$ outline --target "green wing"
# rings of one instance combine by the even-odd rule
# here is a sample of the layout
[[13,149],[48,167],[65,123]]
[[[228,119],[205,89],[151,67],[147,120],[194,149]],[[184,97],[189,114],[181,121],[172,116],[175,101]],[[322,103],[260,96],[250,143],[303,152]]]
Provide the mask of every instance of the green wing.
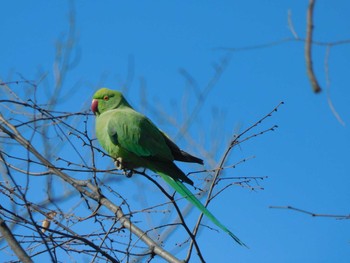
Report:
[[[114,110],[107,124],[107,128],[108,134],[112,143],[120,147],[142,159],[142,164],[147,163],[147,167],[155,172],[162,172],[176,179],[178,179],[192,185],[194,183],[173,163],[174,159],[172,152],[167,143],[164,134],[146,117],[130,108],[128,109]],[[134,163],[136,167],[140,165]]]
[[128,109],[114,110],[107,125],[108,125],[107,131],[112,142],[140,157],[156,157],[161,160],[173,161],[174,159],[169,148],[165,142],[163,135],[157,127],[146,117],[130,108]]

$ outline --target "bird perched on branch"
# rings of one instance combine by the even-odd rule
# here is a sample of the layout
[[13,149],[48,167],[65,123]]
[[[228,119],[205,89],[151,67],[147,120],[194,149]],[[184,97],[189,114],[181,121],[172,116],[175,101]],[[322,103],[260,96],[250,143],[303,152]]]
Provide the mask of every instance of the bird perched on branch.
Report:
[[94,94],[91,106],[91,108],[96,117],[96,135],[98,140],[101,145],[115,160],[117,168],[127,170],[142,167],[149,169],[160,175],[164,180],[180,194],[194,205],[207,217],[216,225],[231,236],[235,241],[241,245],[246,245],[238,238],[215,217],[193,194],[183,183],[193,185],[193,181],[186,176],[176,165],[173,161],[179,161],[203,164],[203,160],[192,155],[180,149],[167,135],[157,128],[155,124],[149,119],[140,113],[134,110],[119,91],[112,90],[105,88],[101,88]]

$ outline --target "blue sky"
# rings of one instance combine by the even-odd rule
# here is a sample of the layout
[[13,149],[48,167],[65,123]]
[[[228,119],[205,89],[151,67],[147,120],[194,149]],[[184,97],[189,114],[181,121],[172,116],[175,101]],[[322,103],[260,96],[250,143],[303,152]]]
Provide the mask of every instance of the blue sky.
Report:
[[[146,101],[181,123],[186,111],[193,109],[196,99],[194,92],[186,86],[186,81],[179,71],[184,68],[193,78],[199,89],[204,89],[214,74],[213,66],[229,55],[230,61],[221,78],[210,92],[189,133],[196,141],[208,150],[214,141],[220,142],[217,151],[212,153],[218,161],[233,133],[250,125],[270,111],[282,100],[286,103],[256,131],[264,129],[276,124],[280,127],[275,131],[253,139],[231,152],[229,164],[254,154],[254,158],[232,171],[226,171],[225,176],[269,176],[261,184],[265,190],[256,191],[232,186],[211,204],[210,210],[250,246],[249,250],[237,246],[223,233],[203,231],[199,239],[207,262],[327,262],[347,262],[350,255],[350,228],[347,221],[327,218],[313,218],[305,214],[284,210],[268,209],[270,205],[290,205],[317,213],[336,214],[347,214],[349,202],[350,170],[348,163],[350,154],[349,76],[350,60],[350,44],[331,47],[329,59],[330,92],[333,103],[346,125],[341,125],[330,110],[325,91],[318,95],[313,94],[306,74],[303,42],[290,42],[266,48],[229,52],[226,48],[248,47],[293,37],[288,25],[287,16],[290,9],[295,30],[301,39],[305,37],[307,1],[184,1],[180,2],[160,1],[105,1],[101,3],[90,1],[75,1],[77,44],[74,54],[79,58],[77,65],[70,71],[63,87],[67,90],[76,85],[80,88],[71,95],[62,99],[59,109],[69,111],[88,109],[93,92],[101,86],[119,89],[127,82],[128,68],[132,60],[133,76],[126,96],[136,109],[141,110],[143,99],[140,94],[141,79],[146,83]],[[55,57],[55,43],[66,36],[68,25],[69,1],[8,1],[1,3],[2,17],[0,24],[2,39],[0,43],[0,78],[4,81],[20,79],[20,75],[27,79],[38,80],[43,72],[47,72],[46,83],[53,83],[53,64]],[[314,40],[328,42],[349,39],[350,21],[348,17],[350,5],[347,1],[317,1],[315,9]],[[314,45],[313,54],[315,72],[322,87],[326,87],[324,64],[326,47]],[[146,113],[171,136],[175,136],[177,131],[146,109]],[[184,138],[176,142],[183,148],[197,154],[199,150],[187,144]],[[149,183],[136,178],[137,184],[130,180],[120,185],[130,187]],[[143,207],[138,203],[135,189],[128,202],[137,207]],[[198,169],[192,166],[180,166],[185,170]],[[45,102],[45,94],[51,90],[43,90],[41,100]],[[159,195],[153,192],[147,195]]]

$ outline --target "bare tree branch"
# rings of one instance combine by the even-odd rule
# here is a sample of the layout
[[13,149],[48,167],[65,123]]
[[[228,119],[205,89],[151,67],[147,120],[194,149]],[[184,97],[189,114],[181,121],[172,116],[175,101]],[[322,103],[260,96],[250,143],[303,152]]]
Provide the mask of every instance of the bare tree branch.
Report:
[[[260,124],[266,119],[272,116],[272,114],[278,110],[278,108],[285,102],[280,102],[271,112],[267,114],[255,123],[254,124],[250,126],[238,135],[237,136],[235,135],[233,140],[230,143],[228,147],[222,157],[219,163],[218,167],[215,171],[215,175],[214,176],[208,192],[206,201],[204,205],[207,207],[210,202],[212,199],[213,191],[216,184],[222,171],[226,161],[229,154],[233,148],[235,146],[241,143],[240,138],[254,128]],[[193,236],[195,237],[198,232],[201,221],[203,217],[203,213],[201,213],[198,219],[195,227],[193,231]],[[193,248],[193,242],[191,242],[190,247],[188,251],[187,256],[185,261],[187,262],[190,260],[192,248]],[[253,138],[257,135],[253,135],[248,137],[249,138]],[[244,142],[247,138],[242,140]],[[264,133],[265,131],[261,132]]]
[[315,0],[309,0],[309,5],[307,13],[307,28],[305,44],[305,59],[307,68],[307,72],[314,92],[317,93],[321,92],[321,87],[320,87],[314,72],[313,67],[312,56],[311,52],[312,48],[312,44],[313,26],[314,28],[313,21],[313,12],[314,8]]
[[[127,229],[137,236],[149,247],[151,252],[156,254],[160,256],[169,262],[181,262],[171,254],[163,249],[155,242],[147,236],[147,234],[135,225],[125,216],[120,207],[114,204],[108,199],[105,197],[100,195],[95,186],[93,186],[90,182],[84,181],[79,181],[72,178],[58,169],[49,161],[34,148],[31,143],[24,138],[12,124],[10,124],[0,113],[0,129],[3,133],[7,134],[10,138],[17,141],[21,145],[35,156],[42,164],[46,166],[51,173],[56,175],[72,186],[76,189],[82,194],[94,200],[107,208],[115,214],[119,222]],[[86,187],[92,191],[88,191],[85,187]]]
[[33,262],[32,260],[25,251],[13,235],[11,231],[7,226],[5,222],[1,216],[0,217],[0,230],[2,237],[6,239],[7,242],[11,248],[17,256],[21,262],[27,263],[31,263]]
[[[220,79],[226,68],[227,67],[230,60],[230,56],[227,54],[220,62],[219,64],[214,66],[214,68],[215,72],[213,76],[209,81],[206,86],[200,93],[198,97],[197,103],[192,111],[186,119],[179,130],[178,134],[174,138],[175,140],[184,135],[192,124],[194,120],[198,114],[200,110],[203,105],[204,101],[208,94],[211,90],[217,83]],[[183,69],[182,72],[184,72]]]

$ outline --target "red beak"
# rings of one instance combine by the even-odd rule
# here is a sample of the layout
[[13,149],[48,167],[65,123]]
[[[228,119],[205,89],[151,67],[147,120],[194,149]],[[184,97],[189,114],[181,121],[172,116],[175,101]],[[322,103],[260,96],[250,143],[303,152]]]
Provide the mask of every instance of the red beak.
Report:
[[98,100],[94,99],[92,101],[91,108],[92,112],[96,115],[96,114],[98,111]]

